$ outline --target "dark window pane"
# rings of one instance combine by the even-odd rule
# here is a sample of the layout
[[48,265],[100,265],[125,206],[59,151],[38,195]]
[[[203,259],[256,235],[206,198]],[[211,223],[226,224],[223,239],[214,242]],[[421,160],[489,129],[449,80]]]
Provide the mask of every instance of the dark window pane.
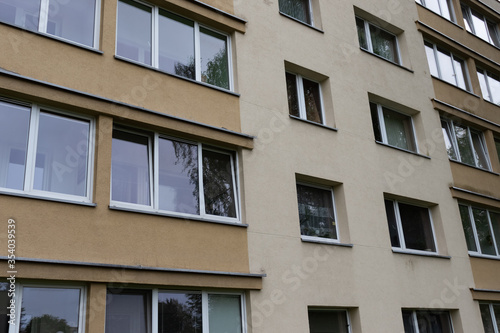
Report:
[[7,333],[8,331],[10,316],[6,315],[11,312],[10,311],[10,310],[6,308],[10,305],[10,298],[8,297],[9,283],[5,282],[0,282],[0,332],[2,332]]
[[420,333],[453,333],[449,313],[444,311],[416,311],[417,317],[418,328]]
[[290,73],[286,73],[287,94],[288,98],[289,113],[294,116],[299,117],[300,117],[300,115],[298,97],[297,82],[296,75]]
[[368,45],[366,33],[365,25],[363,20],[359,18],[356,18],[356,24],[357,28],[358,36],[359,43],[361,48],[368,50]]
[[413,315],[413,311],[403,310],[402,312],[404,329],[404,333],[416,333],[416,329],[415,327]]
[[489,213],[490,219],[493,229],[493,231],[497,247],[498,254],[500,254],[500,213],[490,212]]
[[309,0],[279,0],[279,9],[281,12],[291,16],[301,21],[306,23],[311,24],[311,18],[309,6]]
[[310,333],[345,333],[349,332],[348,327],[347,315],[347,311],[343,310],[309,310],[308,313]]
[[219,332],[242,333],[241,305],[241,300],[239,295],[226,295],[208,294],[208,300],[209,332]]
[[319,84],[318,83],[302,78],[303,84],[306,113],[307,120],[313,121],[318,123],[322,123],[322,110]]
[[172,140],[160,139],[159,144],[159,208],[162,210],[193,214],[199,214],[199,202],[198,149],[197,145],[189,144]]
[[494,325],[491,312],[490,309],[490,304],[480,304],[480,308],[483,325],[485,332],[486,333],[495,333],[493,325]]
[[490,38],[490,43],[494,44],[495,46],[500,47],[500,40],[498,32],[497,24],[496,24],[492,22],[487,22],[488,30]]
[[373,49],[373,53],[374,53],[390,61],[394,62],[398,62],[396,38],[395,36],[382,30],[377,27],[370,25],[370,32]]
[[117,30],[117,55],[148,65],[152,64],[151,60],[152,32],[152,8],[138,3],[134,1],[126,0],[119,0],[118,5]]
[[194,25],[193,21],[188,20],[160,9],[159,22],[159,68],[168,72],[192,79],[195,79],[194,39]]
[[463,227],[466,239],[468,250],[476,252],[477,250],[476,242],[475,242],[472,224],[471,225],[469,210],[468,206],[460,205],[459,204],[459,208]]
[[301,234],[305,236],[310,236],[337,239],[336,224],[333,205],[332,194],[330,190],[326,190],[304,185],[297,184],[297,191]]
[[22,309],[20,323],[19,333],[50,333],[57,332],[70,333],[77,332],[79,326],[80,298],[81,296],[80,289],[73,288],[24,287],[22,297]]
[[106,312],[105,333],[151,333],[151,292],[147,290],[138,290],[108,289],[106,300]]
[[202,295],[177,292],[162,292],[160,291],[158,295],[158,333],[202,333]]
[[383,107],[383,114],[388,144],[393,146],[408,150],[415,151],[416,149],[414,141],[413,127],[412,126],[411,117],[388,109]]
[[382,137],[380,124],[378,112],[378,108],[376,104],[370,102],[370,109],[372,121],[373,128],[376,141],[383,142],[383,138]]
[[500,163],[500,139],[495,138],[495,145],[497,153],[497,156]]
[[61,1],[59,0],[49,0],[49,5],[47,29],[47,33],[57,36],[82,44],[92,47],[94,42],[95,15],[96,5],[96,0]]
[[488,219],[488,214],[487,210],[476,208],[472,208],[473,215],[478,237],[479,243],[481,250],[482,254],[496,255],[496,252],[493,241],[493,236],[491,232],[490,225]]
[[408,249],[420,250],[425,251],[435,252],[436,248],[435,247],[432,228],[428,209],[426,208],[400,203],[398,203],[402,226],[406,247]]
[[475,131],[471,131],[472,145],[473,143],[474,152],[476,160],[476,166],[480,168],[487,169],[489,169],[487,153],[486,147],[481,133]]
[[232,157],[228,154],[221,153],[208,150],[203,150],[203,179],[205,206],[205,213],[212,215],[231,217],[236,217],[235,189],[233,179],[234,173],[232,163]]
[[458,148],[460,155],[461,162],[474,166],[475,164],[471,143],[469,137],[469,131],[467,127],[460,126],[455,124],[455,131]]
[[394,202],[390,200],[385,200],[385,206],[388,223],[389,231],[390,232],[391,244],[392,247],[400,247],[400,243],[396,218],[394,207]]
[[200,28],[201,76],[201,81],[223,88],[229,89],[229,69],[228,60],[227,37],[212,31],[204,28]]
[[149,160],[148,137],[116,130],[113,131],[112,152],[112,200],[144,205],[150,205],[150,179]]
[[40,0],[0,0],[0,21],[19,26],[25,29],[33,31],[38,31],[39,22]]

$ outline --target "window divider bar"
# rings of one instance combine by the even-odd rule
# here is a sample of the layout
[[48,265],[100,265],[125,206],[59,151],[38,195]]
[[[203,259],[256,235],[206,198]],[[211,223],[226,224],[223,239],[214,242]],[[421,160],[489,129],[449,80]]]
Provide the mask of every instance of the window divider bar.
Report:
[[26,159],[25,163],[24,186],[24,191],[30,193],[34,190],[34,177],[36,161],[36,149],[38,138],[38,133],[40,110],[39,106],[35,105],[32,105],[30,114],[29,129],[26,151],[25,153]]
[[208,293],[205,291],[203,291],[202,294],[202,324],[203,332],[209,332],[209,310],[208,297]]
[[95,1],[95,5],[94,12],[95,12],[94,19],[94,29],[93,42],[93,46],[95,49],[99,49],[100,41],[100,31],[101,21],[100,23],[101,17],[101,13],[102,7],[101,0],[97,0]]
[[201,143],[198,143],[197,148],[198,146],[198,168],[199,172],[198,174],[198,178],[199,206],[199,213],[201,217],[205,217],[206,215],[205,202],[205,194],[203,184],[203,154],[202,152],[203,148]]
[[158,318],[159,320],[158,307],[159,292],[158,288],[154,288],[152,291],[152,295],[151,300],[152,304],[151,305],[151,318],[152,322],[151,325],[151,329],[152,331],[147,333],[151,333],[158,332]]
[[50,8],[49,4],[49,0],[41,0],[40,5],[39,19],[39,23],[37,29],[38,33],[39,32],[47,33],[48,17],[49,12]]
[[396,217],[396,222],[398,229],[398,233],[400,240],[400,248],[406,250],[406,244],[403,231],[401,218],[399,209],[399,205],[397,201],[393,201],[394,209]]
[[152,56],[152,66],[156,68],[159,68],[159,7],[157,6],[153,6],[152,17],[152,28],[151,26],[152,32],[152,50],[151,48]]
[[380,128],[382,139],[382,141],[386,144],[388,144],[388,140],[385,123],[385,119],[383,113],[383,109],[382,105],[378,104],[377,103],[377,108],[379,120]]
[[472,206],[468,205],[467,208],[468,206],[469,217],[471,222],[473,233],[473,234],[477,249],[478,254],[482,254],[482,250],[480,245],[479,238],[476,227],[476,225],[473,214],[472,210]]
[[298,98],[299,108],[299,113],[301,118],[303,119],[307,119],[306,105],[305,100],[305,93],[303,85],[303,79],[301,75],[297,74],[295,74],[296,80]]
[[156,132],[154,136],[153,153],[153,178],[153,192],[152,190],[153,195],[153,199],[152,201],[154,210],[155,209],[159,209],[159,169],[159,143],[160,139],[158,134]]
[[374,53],[373,48],[373,46],[371,38],[370,29],[369,24],[367,20],[363,19],[365,31],[365,33],[368,49],[371,53]]
[[196,81],[201,82],[201,51],[200,30],[200,26],[198,22],[194,21],[194,32],[195,64],[195,75]]

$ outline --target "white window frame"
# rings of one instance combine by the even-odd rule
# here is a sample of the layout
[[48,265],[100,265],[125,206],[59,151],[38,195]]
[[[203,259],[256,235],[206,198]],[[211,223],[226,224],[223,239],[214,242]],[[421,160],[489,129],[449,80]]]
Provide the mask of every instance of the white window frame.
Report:
[[[492,45],[496,46],[495,42],[492,38],[497,38],[497,43],[500,43],[500,36],[498,26],[498,24],[493,22],[489,20],[481,13],[475,10],[473,11],[480,15],[485,27],[488,38],[488,41],[479,36],[476,32],[476,28],[474,25],[474,21],[472,20],[473,15],[472,10],[467,4],[461,3],[462,11],[466,10],[463,16],[464,20],[464,24],[466,23],[466,30],[473,34],[477,37],[487,42]],[[494,24],[494,29],[497,36],[491,36],[489,28],[488,23]],[[469,25],[466,16],[472,19]],[[470,32],[467,28],[470,28]]]
[[[491,302],[479,302],[479,304],[488,305],[490,313],[494,331],[494,333],[500,333],[500,328],[497,323],[497,320],[500,321],[500,318],[497,319],[493,308],[493,305],[496,304],[500,305],[500,304]],[[484,326],[484,323],[483,324]]]
[[290,71],[286,71],[286,73],[290,74],[295,76],[296,80],[297,92],[298,96],[299,118],[308,121],[315,122],[307,119],[306,108],[304,93],[304,88],[303,79],[305,79],[318,84],[319,95],[320,101],[320,114],[322,122],[318,123],[324,125],[325,125],[324,103],[323,98],[322,86],[320,82]]
[[[490,210],[485,208],[475,207],[469,204],[463,203],[459,203],[459,205],[466,206],[468,209],[469,217],[471,224],[475,243],[477,251],[472,251],[468,250],[468,254],[477,255],[490,258],[500,258],[500,253],[498,250],[497,241],[500,241],[495,238],[495,234],[491,220],[490,215]],[[493,241],[493,245],[496,255],[483,254],[480,244],[479,237],[477,231],[476,222],[471,208],[475,208],[483,210],[487,212],[488,223],[490,232],[492,236]]]
[[[412,314],[411,314],[413,325],[413,327],[415,331],[415,333],[420,333],[419,327],[418,326],[417,311],[433,312],[432,311],[434,310],[412,310],[404,309],[404,311],[411,311]],[[440,309],[437,311],[444,312],[448,312],[448,318],[453,333],[454,331],[453,322],[450,312],[447,310]]]
[[[334,188],[306,182],[297,181],[296,184],[299,185],[315,188],[322,190],[328,191],[331,193],[332,201],[332,207],[334,215],[335,222],[335,226],[336,234],[337,238],[329,238],[313,236],[301,235],[301,239],[306,240],[317,242],[334,243],[340,243],[340,237],[338,227],[337,209],[336,209],[334,193]],[[299,228],[300,226],[300,213],[299,215]]]
[[86,310],[87,296],[87,291],[86,287],[79,285],[51,284],[16,283],[15,307],[17,316],[15,320],[15,325],[9,324],[8,333],[18,333],[20,328],[21,312],[23,293],[23,289],[26,287],[39,288],[43,288],[72,289],[76,289],[80,290],[79,310],[78,333],[85,333]]
[[[463,59],[454,55],[454,53],[443,48],[442,49],[450,54],[451,64],[453,69],[455,80],[455,84],[449,82],[443,79],[443,76],[441,72],[441,67],[439,62],[437,46],[436,44],[428,41],[425,42],[432,45],[433,50],[434,60],[438,73],[438,78],[443,81],[453,85],[460,89],[463,89],[469,92],[472,92],[469,74],[468,67],[466,61]],[[457,71],[455,67],[455,61],[459,61],[463,62],[464,66],[464,76],[465,88],[461,88],[458,83],[457,76]],[[430,61],[430,59],[427,60]]]
[[[356,18],[362,20],[364,24],[364,28],[366,40],[368,48],[367,51],[390,62],[392,62],[398,65],[402,65],[401,55],[398,37],[393,33],[379,26],[374,24],[363,18],[358,16],[356,16]],[[372,26],[385,32],[393,36],[394,36],[396,48],[395,53],[395,62],[389,59],[383,57],[375,53],[373,49],[373,44],[371,38],[370,26]]]
[[[436,241],[435,230],[431,212],[429,208],[424,206],[418,205],[412,204],[414,203],[402,202],[397,200],[385,198],[384,200],[392,201],[393,205],[397,228],[400,247],[396,247],[390,246],[395,250],[408,253],[423,254],[438,254],[439,250],[438,245]],[[411,249],[407,248],[402,225],[401,217],[399,209],[399,202],[409,205],[426,209],[428,213],[434,243],[435,251],[427,251]]]
[[[26,151],[26,158],[24,178],[24,186],[23,190],[19,190],[0,187],[0,191],[6,193],[33,195],[43,197],[59,200],[75,202],[91,203],[92,198],[93,176],[95,133],[95,122],[93,118],[87,117],[48,107],[23,102],[0,98],[0,102],[8,103],[25,107],[30,108],[29,126]],[[63,117],[75,118],[89,122],[89,138],[87,150],[88,158],[86,166],[87,175],[86,180],[86,191],[85,196],[58,193],[50,191],[38,190],[33,189],[35,173],[37,152],[39,119],[40,113],[45,111]]]
[[477,67],[476,70],[482,74],[484,76],[487,90],[488,96],[491,98],[485,98],[484,93],[484,91],[482,95],[484,97],[482,98],[492,103],[495,103],[493,99],[493,95],[494,96],[491,90],[490,84],[489,80],[494,80],[489,74],[491,73],[481,68]]
[[[473,153],[474,161],[474,167],[482,170],[486,170],[491,171],[491,164],[490,160],[489,155],[484,137],[484,134],[480,131],[470,127],[466,125],[459,125],[466,128],[468,136],[469,143]],[[475,149],[472,141],[471,132],[475,132],[475,133],[479,134],[484,151],[487,164],[487,168],[485,169],[479,167]],[[457,158],[456,161],[462,163],[467,164],[463,162],[458,148],[457,137],[455,129],[455,123],[453,120],[445,118],[441,118],[441,122],[442,121],[446,122],[451,135],[450,142],[455,152]],[[451,160],[455,160],[450,157]]]
[[[204,84],[220,89],[232,91],[234,90],[233,68],[232,59],[232,49],[231,36],[226,33],[208,26],[201,24],[196,21],[165,9],[161,8],[163,10],[190,21],[194,23],[194,40],[195,74],[195,81]],[[202,82],[201,63],[201,52],[200,27],[209,30],[226,37],[227,53],[228,67],[229,85],[228,89],[207,83]],[[148,7],[152,9],[151,28],[152,35],[151,56],[151,65],[140,62],[118,55],[118,38],[115,38],[115,56],[130,62],[140,64],[141,66],[152,67],[166,73],[189,80],[191,79],[159,69],[159,34],[160,36],[159,25],[160,7],[143,1],[135,0],[129,0]],[[118,18],[116,21],[116,34],[118,34]],[[117,18],[118,16],[118,5],[117,7]]]
[[454,22],[456,21],[456,17],[454,11],[453,5],[450,1],[450,0],[437,0],[437,1],[439,8],[439,13],[436,12],[427,6],[425,2],[427,0],[416,0],[416,2],[435,13],[444,18],[447,19],[443,14],[442,3],[443,1],[447,4],[448,10],[450,14],[450,21]]
[[[125,202],[113,200],[113,185],[111,179],[110,202],[110,206],[154,213],[158,213],[187,218],[195,218],[211,221],[222,221],[234,223],[240,223],[240,214],[241,208],[238,177],[239,171],[238,154],[234,151],[228,151],[204,145],[199,142],[195,142],[160,134],[156,132],[152,133],[147,133],[118,126],[113,129],[126,133],[130,133],[148,138],[148,153],[149,173],[150,195],[150,205],[145,205]],[[166,139],[198,146],[197,147],[198,159],[198,171],[199,207],[200,211],[199,214],[193,214],[183,213],[159,209],[159,139]],[[207,214],[205,204],[203,181],[203,160],[202,156],[203,150],[211,151],[230,156],[232,179],[234,194],[236,217],[229,217]]]

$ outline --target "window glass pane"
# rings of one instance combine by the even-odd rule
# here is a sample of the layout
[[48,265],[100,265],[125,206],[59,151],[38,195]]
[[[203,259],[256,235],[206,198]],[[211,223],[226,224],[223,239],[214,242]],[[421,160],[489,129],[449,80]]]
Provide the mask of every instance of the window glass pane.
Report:
[[227,38],[226,36],[219,34],[207,29],[200,28],[201,67],[201,81],[223,88],[229,89],[229,68],[228,61]]
[[483,98],[490,101],[492,100],[491,96],[490,96],[488,87],[485,75],[484,76],[483,71],[478,69],[477,73]]
[[240,333],[242,332],[241,309],[241,301],[239,295],[221,295],[209,294],[208,296],[209,320],[209,332],[223,332]]
[[190,144],[166,139],[159,139],[159,208],[162,210],[193,214],[199,214],[198,157],[198,149],[197,145]]
[[440,15],[441,15],[441,10],[439,4],[439,0],[425,0],[425,6],[429,9]]
[[10,320],[10,316],[6,316],[8,312],[10,315],[10,309],[6,309],[10,304],[10,297],[8,297],[9,283],[5,282],[0,282],[0,332],[4,332],[7,333],[9,325],[8,322]]
[[149,7],[130,0],[121,0],[118,2],[117,35],[117,55],[151,66],[152,24],[152,9]]
[[484,17],[480,14],[473,10],[471,10],[473,26],[474,26],[475,35],[488,42],[489,42],[488,31],[487,32],[486,22],[484,21]]
[[493,310],[495,315],[497,328],[498,329],[500,330],[500,304],[493,304]]
[[425,332],[434,333],[453,333],[450,320],[449,313],[441,311],[416,311],[417,317],[418,328],[421,333]]
[[453,61],[455,70],[457,83],[456,83],[458,87],[468,90],[468,86],[465,78],[465,74],[466,70],[464,61],[460,60],[455,57]]
[[472,208],[475,223],[480,246],[482,254],[496,255],[496,253],[494,245],[490,227],[486,210],[476,208]]
[[308,313],[310,333],[348,333],[347,311],[341,310],[338,311],[334,310],[309,310]]
[[299,117],[300,117],[299,104],[298,99],[297,82],[296,75],[290,73],[286,73],[287,94],[288,98],[289,113],[294,116]]
[[160,292],[158,294],[158,333],[202,333],[202,295],[198,294],[175,292]]
[[498,32],[498,29],[496,24],[491,22],[487,22],[488,30],[490,38],[490,43],[494,44],[495,46],[500,47],[500,40]]
[[498,105],[500,105],[500,78],[499,76],[488,73],[487,76],[488,84],[491,92],[490,101]]
[[474,149],[475,157],[476,157],[477,167],[485,169],[489,169],[488,160],[486,149],[486,147],[483,139],[482,134],[474,131],[471,131],[471,136]]
[[434,50],[433,46],[431,44],[425,43],[425,49],[428,62],[431,75],[436,76],[434,77],[439,77],[439,71],[438,73],[437,65],[435,57]]
[[322,110],[320,92],[320,88],[318,83],[303,78],[304,97],[305,101],[306,113],[307,120],[313,121],[318,123],[322,123]]
[[22,297],[22,306],[19,333],[49,333],[58,332],[69,333],[78,332],[79,324],[79,320],[81,289],[64,288],[24,287]]
[[96,5],[96,0],[60,1],[62,0],[49,0],[49,6],[47,28],[47,33],[57,36],[79,43],[92,47],[94,42],[95,15]]
[[469,132],[467,127],[463,127],[455,124],[454,126],[458,148],[460,154],[460,158],[461,162],[474,166],[475,162],[472,148],[469,137]]
[[500,254],[500,213],[490,212],[489,213],[490,219],[493,229],[493,231],[497,247],[498,254]]
[[334,212],[332,194],[331,190],[327,190],[299,184],[297,184],[297,190],[299,215],[301,234],[305,236],[310,236],[337,239],[336,224]]
[[396,218],[394,207],[394,202],[390,200],[385,200],[385,206],[388,223],[389,231],[390,232],[391,244],[392,247],[401,247],[400,243]]
[[195,79],[194,37],[194,22],[180,17],[160,9],[159,22],[159,68],[168,72],[192,79]]
[[412,311],[404,310],[402,312],[404,328],[404,333],[416,333],[416,330],[414,322],[413,313]]
[[378,108],[376,104],[370,102],[370,108],[372,120],[373,130],[374,128],[374,133],[376,141],[383,142],[380,125],[378,113]]
[[459,208],[463,227],[466,239],[467,246],[469,251],[472,251],[477,252],[477,247],[475,242],[473,228],[470,219],[469,209],[468,206],[460,205],[459,204]]
[[397,50],[396,37],[393,35],[382,30],[377,27],[370,25],[370,32],[373,49],[374,53],[384,58],[393,62],[399,62],[397,58]]
[[8,103],[0,102],[0,187],[2,187],[19,190],[23,190],[24,182],[28,136],[30,113],[30,108],[16,105]]
[[150,205],[150,177],[149,160],[148,137],[120,131],[114,129],[112,144],[112,200],[137,204],[146,205]]
[[206,214],[230,217],[236,217],[235,189],[233,179],[233,175],[232,157],[228,154],[205,150],[202,151],[203,157],[203,179],[205,206],[205,212]]
[[441,9],[441,15],[449,20],[452,20],[450,8],[451,8],[451,5],[449,0],[439,0],[439,4]]
[[456,76],[453,67],[452,62],[451,55],[449,52],[442,50],[438,48],[437,54],[439,66],[441,74],[440,78],[454,85],[457,85]]
[[443,135],[448,155],[450,159],[457,160],[457,156],[455,150],[453,142],[453,135],[450,123],[444,120],[441,120]]
[[398,203],[401,220],[402,229],[404,236],[406,247],[408,249],[420,250],[424,251],[435,252],[436,248],[435,248],[432,228],[428,209],[423,207],[419,207],[402,203]]
[[359,41],[360,47],[365,49],[368,50],[367,38],[366,33],[365,25],[363,20],[359,18],[356,18],[356,23],[358,35],[358,39]]
[[309,6],[309,0],[279,0],[279,10],[284,13],[293,17],[301,21],[306,23],[311,24],[311,20]]
[[32,31],[38,31],[40,4],[40,0],[0,0],[0,21],[19,26]]
[[411,117],[402,114],[385,108],[383,108],[383,113],[386,130],[387,134],[388,144],[394,146],[404,149],[414,151],[415,149],[411,119]]
[[490,311],[490,304],[480,304],[480,308],[483,325],[485,332],[486,333],[495,333],[493,325],[494,325],[492,318],[492,315]]
[[468,7],[462,4],[461,7],[462,12],[464,20],[464,23],[467,31],[472,33],[472,27],[473,25],[471,16],[470,11]]
[[89,121],[79,120],[43,112],[41,112],[39,121],[38,136],[36,151],[36,160],[34,182],[33,189],[81,196],[86,196],[87,192],[87,176],[89,136],[90,125]]
[[147,290],[125,290],[121,289],[113,290],[108,289],[106,300],[106,312],[105,333],[151,333],[151,292]]
[[500,139],[496,139],[495,137],[495,145],[497,153],[497,155],[500,163]]

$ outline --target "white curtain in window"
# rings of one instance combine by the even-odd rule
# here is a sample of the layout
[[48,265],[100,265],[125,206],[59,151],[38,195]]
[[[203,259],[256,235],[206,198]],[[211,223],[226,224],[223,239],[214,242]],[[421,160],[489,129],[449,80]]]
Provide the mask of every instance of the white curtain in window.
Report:
[[239,295],[208,295],[209,311],[209,332],[226,333],[242,333],[241,310],[241,301]]

